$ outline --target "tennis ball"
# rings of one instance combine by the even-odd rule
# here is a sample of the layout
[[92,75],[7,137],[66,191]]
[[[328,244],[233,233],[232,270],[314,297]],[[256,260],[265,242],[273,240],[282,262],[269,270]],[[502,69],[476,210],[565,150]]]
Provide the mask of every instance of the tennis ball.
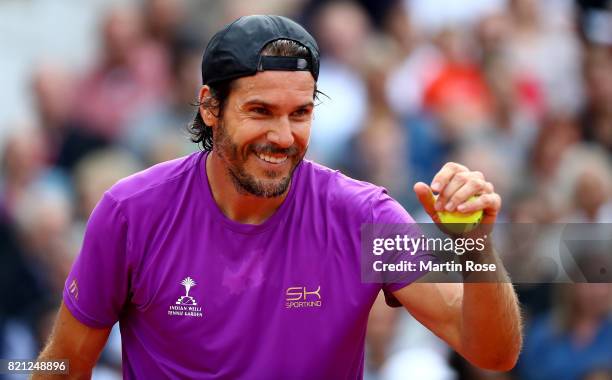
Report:
[[[473,230],[481,222],[483,215],[482,209],[471,213],[452,212],[444,211],[437,211],[437,214],[444,227],[455,234],[462,234]],[[473,196],[467,201],[471,201],[477,198],[477,196]]]

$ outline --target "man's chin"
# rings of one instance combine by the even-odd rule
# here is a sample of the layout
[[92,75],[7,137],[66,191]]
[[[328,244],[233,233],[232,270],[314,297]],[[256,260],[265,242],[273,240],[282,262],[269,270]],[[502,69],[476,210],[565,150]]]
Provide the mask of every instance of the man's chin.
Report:
[[243,189],[247,191],[251,195],[264,198],[273,198],[280,197],[286,194],[289,187],[290,181],[288,178],[283,178],[282,180],[278,180],[270,181],[271,180],[258,181],[254,183],[242,184]]

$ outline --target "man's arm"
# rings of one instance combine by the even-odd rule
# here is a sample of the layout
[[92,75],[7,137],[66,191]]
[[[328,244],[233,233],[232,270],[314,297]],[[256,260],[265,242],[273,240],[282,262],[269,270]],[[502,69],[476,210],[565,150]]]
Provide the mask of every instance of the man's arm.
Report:
[[[392,293],[416,319],[446,342],[467,360],[477,367],[493,370],[508,371],[515,366],[522,345],[521,320],[517,299],[512,285],[503,271],[500,275],[506,277],[478,283],[429,283],[425,281],[414,283]],[[487,259],[480,262],[490,262]]]
[[[463,284],[449,283],[434,283],[427,280],[412,284],[395,292],[395,296],[415,318],[444,340],[467,360],[478,367],[495,370],[510,370],[516,364],[522,343],[522,331],[520,311],[516,295],[509,279],[499,258],[493,249],[490,239],[486,239],[484,251],[469,255],[475,262],[485,264],[495,264],[497,269],[492,272],[471,272]],[[435,176],[430,187],[423,183],[417,183],[414,188],[416,195],[426,211],[435,223],[442,225],[437,212],[442,210],[469,213],[483,209],[482,228],[493,226],[501,207],[501,198],[494,190],[493,185],[486,181],[482,173],[471,171],[464,166],[456,163],[447,163]],[[474,194],[478,196],[476,200],[469,201]],[[434,199],[433,192],[438,192],[438,197]]]
[[36,374],[31,379],[87,379],[91,378],[91,372],[108,338],[111,328],[92,328],[82,323],[75,318],[62,302],[52,333],[46,346],[41,353],[37,360],[41,361],[46,360],[51,360],[68,359],[69,363],[69,375],[58,375]]

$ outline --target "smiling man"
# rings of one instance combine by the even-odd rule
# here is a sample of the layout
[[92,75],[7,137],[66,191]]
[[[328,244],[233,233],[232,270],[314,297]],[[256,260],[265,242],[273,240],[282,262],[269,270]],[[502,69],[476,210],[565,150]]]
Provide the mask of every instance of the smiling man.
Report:
[[[39,359],[69,358],[71,378],[89,377],[113,323],[120,322],[123,348],[123,372],[125,379],[181,378],[214,379],[354,379],[363,377],[364,342],[368,313],[381,289],[476,366],[504,371],[514,366],[521,345],[520,316],[514,291],[503,271],[491,275],[485,284],[439,284],[415,281],[426,273],[416,272],[400,283],[384,284],[361,282],[360,230],[363,223],[415,223],[408,213],[380,187],[351,179],[335,171],[303,159],[309,143],[319,67],[319,53],[315,40],[297,23],[279,16],[251,16],[240,18],[217,33],[206,48],[202,64],[203,84],[200,93],[200,106],[191,130],[194,141],[202,144],[205,151],[155,166],[121,181],[107,191],[90,218],[82,250],[66,282],[63,302],[51,339]],[[484,210],[484,223],[494,223],[502,201],[482,175],[450,162],[435,176],[431,187],[423,183],[415,184],[415,193],[435,222],[437,209],[469,211]],[[499,262],[490,246],[482,264]],[[476,202],[466,203],[473,194],[480,195]],[[434,205],[432,191],[440,193]],[[428,257],[422,251],[414,260]]]

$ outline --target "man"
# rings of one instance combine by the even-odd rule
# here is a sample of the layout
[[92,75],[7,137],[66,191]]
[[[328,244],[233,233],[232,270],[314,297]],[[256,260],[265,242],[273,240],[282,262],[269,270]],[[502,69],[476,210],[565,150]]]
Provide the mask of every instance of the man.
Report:
[[[371,305],[381,289],[401,303],[413,315],[476,366],[507,371],[515,365],[521,342],[519,313],[515,294],[505,275],[483,284],[453,284],[411,283],[424,273],[417,273],[404,282],[384,285],[360,281],[360,226],[365,223],[414,223],[413,219],[379,187],[347,178],[339,173],[303,159],[309,140],[319,63],[318,48],[313,38],[299,25],[280,16],[252,16],[240,18],[216,34],[206,48],[202,64],[203,82],[199,111],[193,127],[194,140],[203,144],[205,151],[159,165],[124,179],[107,191],[90,218],[83,247],[65,284],[64,299],[54,331],[40,359],[69,358],[72,378],[88,377],[114,323],[121,322],[124,378],[330,379],[362,377],[366,322]],[[485,211],[484,223],[494,223],[501,200],[481,175],[457,164],[447,164],[436,176],[431,187],[419,182],[415,187],[416,194],[435,221],[436,207],[469,212],[480,208]],[[493,251],[480,260],[497,262]],[[438,203],[434,205],[431,190],[439,192]],[[475,193],[480,195],[476,202],[465,203]]]

